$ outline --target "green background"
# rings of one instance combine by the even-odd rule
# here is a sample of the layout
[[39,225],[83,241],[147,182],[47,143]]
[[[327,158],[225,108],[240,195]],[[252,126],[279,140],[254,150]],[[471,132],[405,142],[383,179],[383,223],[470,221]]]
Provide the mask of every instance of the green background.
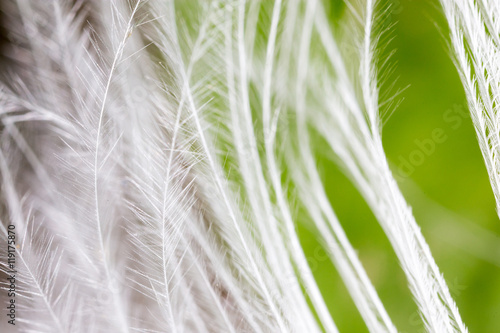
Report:
[[[395,24],[390,33],[393,38],[386,50],[396,50],[390,61],[394,68],[394,74],[388,79],[392,82],[397,79],[395,87],[389,92],[386,84],[382,86],[382,94],[395,93],[399,89],[406,88],[399,96],[401,103],[383,127],[383,138],[385,150],[401,189],[410,205],[435,258],[449,286],[464,321],[471,332],[500,332],[500,244],[499,240],[500,222],[495,210],[495,203],[487,174],[466,105],[465,97],[459,77],[450,56],[447,27],[438,1],[404,0],[388,1],[392,8],[383,14],[385,22]],[[385,235],[365,202],[327,155],[320,159],[320,167],[331,202],[351,242],[356,249],[391,318],[400,332],[423,332],[423,326],[409,290],[405,276]],[[367,329],[337,272],[309,230],[302,226],[299,231],[311,266],[340,332],[367,332]],[[332,21],[341,16],[345,6],[340,1],[324,2]],[[437,139],[432,132],[437,130],[441,132]]]

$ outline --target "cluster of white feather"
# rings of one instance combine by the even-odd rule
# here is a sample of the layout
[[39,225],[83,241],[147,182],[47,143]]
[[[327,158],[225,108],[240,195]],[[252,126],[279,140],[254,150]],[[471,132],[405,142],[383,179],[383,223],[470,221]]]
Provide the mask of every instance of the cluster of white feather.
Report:
[[[310,135],[313,128],[327,143],[380,222],[399,259],[427,329],[431,332],[467,332],[422,234],[391,173],[382,145],[375,55],[378,41],[374,0],[350,2],[352,16],[344,22],[350,33],[359,37],[358,53],[346,60],[319,0],[258,1],[214,0],[169,1],[165,0],[53,1],[18,0],[1,6],[8,15],[12,41],[5,50],[11,65],[2,77],[0,92],[1,137],[0,164],[2,190],[0,210],[2,242],[7,238],[6,224],[13,223],[18,231],[19,332],[338,332],[319,290],[299,241],[289,190],[290,186],[308,214],[371,332],[397,332],[333,211],[317,169]],[[499,48],[499,23],[496,16],[480,17],[479,10],[467,1],[443,1],[452,29],[452,34],[482,145],[497,196],[499,191],[497,154],[499,147],[497,120],[498,59],[468,57],[462,44],[464,30],[471,53],[486,57],[492,52],[480,48]],[[483,0],[480,8],[494,7],[498,13],[499,5]],[[349,74],[348,66],[356,66],[355,76]],[[476,79],[471,76],[470,61],[474,67]],[[478,32],[483,44],[475,45]]]

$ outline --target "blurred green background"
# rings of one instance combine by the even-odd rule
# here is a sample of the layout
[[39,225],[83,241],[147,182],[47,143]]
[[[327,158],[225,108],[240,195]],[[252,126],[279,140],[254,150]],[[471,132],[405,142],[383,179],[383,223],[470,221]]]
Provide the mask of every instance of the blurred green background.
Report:
[[[402,191],[412,208],[417,221],[447,282],[464,321],[471,332],[500,332],[500,222],[495,210],[495,202],[467,108],[463,89],[449,52],[446,25],[438,0],[390,0],[390,9],[383,14],[383,20],[388,24],[395,24],[390,34],[393,38],[386,51],[397,50],[390,63],[394,65],[394,73],[390,78],[390,83],[397,79],[395,87],[390,92],[387,83],[382,88],[382,93],[395,93],[399,89],[407,87],[399,96],[402,102],[385,124],[383,134],[385,150]],[[333,206],[351,242],[356,249],[391,318],[400,332],[424,332],[423,327],[403,273],[384,233],[368,207],[357,191],[326,154],[320,161],[320,167]],[[340,331],[345,332],[367,332],[367,329],[338,274],[315,238],[303,225],[299,231],[311,266]],[[346,6],[340,1],[324,1],[332,21],[341,16]]]

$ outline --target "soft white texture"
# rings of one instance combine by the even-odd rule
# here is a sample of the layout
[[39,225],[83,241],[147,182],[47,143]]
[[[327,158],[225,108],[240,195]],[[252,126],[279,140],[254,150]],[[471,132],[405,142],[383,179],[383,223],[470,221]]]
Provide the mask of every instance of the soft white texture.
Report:
[[[376,215],[395,249],[429,332],[466,332],[450,294],[414,219],[389,170],[381,142],[378,91],[374,58],[377,40],[374,25],[375,2],[369,0],[349,9],[363,19],[349,30],[361,39],[358,57],[359,75],[350,77],[319,1],[238,1],[222,0],[158,1],[40,1],[20,0],[4,8],[16,19],[11,28],[21,40],[7,51],[15,60],[0,89],[0,101],[3,126],[0,165],[2,184],[2,241],[6,241],[6,222],[15,224],[19,242],[18,257],[21,332],[337,332],[337,328],[318,287],[299,240],[294,200],[304,207],[370,332],[397,332],[331,206],[315,162],[310,124],[324,137]],[[499,25],[492,16],[491,27]]]
[[500,165],[499,161],[500,145],[500,119],[498,101],[500,94],[498,82],[500,81],[500,25],[499,21],[500,13],[500,5],[497,1],[483,0],[478,1],[468,0],[440,0],[450,29],[451,46],[454,52],[454,60],[463,84],[480,148],[484,159],[497,205],[497,211],[500,215]]

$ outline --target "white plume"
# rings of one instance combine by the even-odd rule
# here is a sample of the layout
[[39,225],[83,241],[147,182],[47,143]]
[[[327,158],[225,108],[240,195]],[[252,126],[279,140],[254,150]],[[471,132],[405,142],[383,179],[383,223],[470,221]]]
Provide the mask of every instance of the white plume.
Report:
[[450,28],[451,45],[454,52],[454,60],[463,84],[480,148],[484,159],[497,205],[497,211],[500,215],[500,172],[499,155],[500,144],[498,100],[500,93],[498,82],[500,82],[500,25],[499,21],[500,13],[500,5],[497,1],[483,0],[478,1],[468,0],[440,0]]
[[[297,206],[304,208],[370,332],[397,332],[330,204],[316,164],[312,135],[319,134],[327,143],[376,216],[395,250],[427,329],[432,332],[468,332],[409,207],[392,177],[382,145],[376,53],[379,33],[376,27],[377,2],[369,0],[349,4],[352,19],[343,22],[345,30],[361,39],[355,57],[344,57],[337,46],[339,33],[330,26],[320,1],[170,0],[54,0],[50,1],[18,0],[0,4],[9,38],[1,50],[3,71],[0,76],[0,103],[1,243],[9,240],[9,224],[16,228],[18,331],[32,332],[338,332],[337,328],[307,261],[297,230]],[[1,254],[1,274],[9,274],[8,258]],[[498,27],[493,15],[487,23],[490,30]],[[349,75],[352,64],[357,67],[356,75]]]
[[354,5],[355,18],[360,21],[361,32],[359,61],[357,65],[359,70],[353,84],[340,52],[323,15],[315,21],[324,50],[331,64],[331,71],[326,71],[321,67],[311,78],[312,93],[319,109],[325,110],[321,115],[315,114],[310,120],[329,144],[348,174],[354,182],[376,216],[389,239],[403,268],[427,329],[434,332],[467,332],[447,286],[413,217],[410,209],[399,190],[396,181],[392,176],[383,149],[381,135],[381,122],[379,114],[378,88],[373,58],[375,45],[372,39],[376,17],[374,16],[375,2],[368,1],[359,6],[360,10]]

